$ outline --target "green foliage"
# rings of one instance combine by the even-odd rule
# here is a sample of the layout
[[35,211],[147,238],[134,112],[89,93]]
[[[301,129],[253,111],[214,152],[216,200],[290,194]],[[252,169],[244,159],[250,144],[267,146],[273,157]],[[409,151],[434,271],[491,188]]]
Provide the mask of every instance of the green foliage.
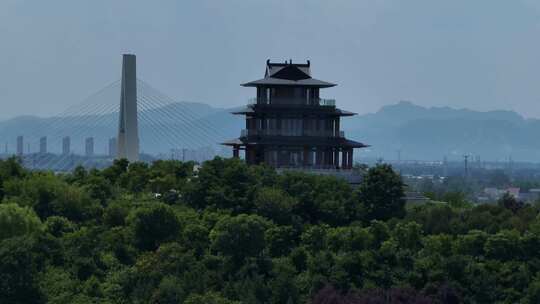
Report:
[[240,261],[248,257],[256,257],[261,254],[265,246],[265,230],[270,226],[264,218],[254,215],[241,214],[233,217],[225,217],[217,223],[210,233],[211,246],[213,250],[223,255],[231,257],[236,261]]
[[254,173],[244,163],[237,159],[226,159],[217,158],[208,162],[199,170],[198,177],[193,185],[194,191],[192,191],[188,197],[190,204],[197,208],[203,208],[207,206],[229,209],[236,213],[248,211],[252,209],[252,194],[250,191],[257,180],[254,176]]
[[120,201],[114,201],[109,204],[104,211],[103,218],[103,222],[110,227],[121,226],[125,224],[125,221],[129,213],[129,205],[124,202]]
[[[499,204],[474,206],[468,203],[464,192],[448,191],[440,193],[435,185],[423,184],[439,202],[404,207],[403,182],[390,166],[380,165],[369,169],[360,168],[366,176],[356,189],[338,178],[294,172],[278,173],[265,166],[247,166],[239,160],[215,158],[194,171],[194,164],[175,161],[159,161],[152,164],[135,163],[119,160],[105,170],[87,170],[81,167],[66,175],[26,171],[15,158],[0,162],[0,303],[202,303],[228,304],[251,303],[357,303],[383,303],[395,301],[406,303],[537,303],[540,299],[540,206],[522,205],[506,197]],[[463,180],[447,181],[450,188]]]
[[209,304],[240,304],[241,302],[229,300],[221,296],[217,293],[213,292],[209,292],[202,295],[196,294],[189,296],[184,303],[185,304],[198,304],[202,303]]
[[376,219],[386,220],[393,217],[403,217],[405,202],[404,200],[403,183],[400,177],[392,169],[390,165],[383,164],[369,169],[361,183],[359,190],[359,200],[364,206],[369,220]]
[[11,200],[23,206],[32,207],[42,220],[53,215],[63,216],[71,220],[78,221],[94,218],[101,213],[101,207],[96,201],[92,200],[88,193],[81,188],[75,185],[68,184],[52,174],[35,173],[23,179],[13,180],[4,183],[6,195]]
[[71,232],[75,230],[74,224],[66,218],[65,217],[55,216],[50,216],[52,217],[48,217],[45,223],[45,231],[56,237],[61,237],[65,234]]
[[295,208],[296,202],[293,198],[282,191],[274,188],[261,188],[255,197],[254,203],[257,213],[260,215],[270,219],[279,224],[287,224],[292,222],[292,210]]
[[12,179],[18,179],[24,176],[26,173],[20,163],[18,158],[12,157],[6,160],[0,160],[0,202],[4,198],[5,192],[4,187],[4,183]]
[[31,234],[41,230],[43,225],[33,210],[27,207],[21,207],[14,203],[5,203],[0,205],[0,241],[7,238]]
[[183,241],[186,245],[186,247],[192,250],[199,256],[203,255],[206,252],[210,242],[209,237],[209,233],[208,229],[204,226],[199,224],[188,224],[183,231],[182,238]]
[[526,299],[526,303],[531,303],[529,304],[536,303],[540,303],[540,278],[538,277],[537,277],[530,283],[527,289]]
[[162,243],[167,241],[176,239],[179,235],[181,224],[172,208],[167,205],[160,203],[156,203],[156,204],[140,207],[134,210],[134,212],[128,217],[128,222],[133,231],[136,244],[140,250],[155,250]]
[[97,200],[103,204],[105,204],[108,199],[110,199],[113,193],[113,187],[105,177],[99,175],[99,173],[94,171],[89,176],[85,178],[84,183],[80,183],[85,186],[83,187],[88,193],[90,197]]
[[31,239],[24,236],[19,238],[14,238],[6,239],[0,242],[0,297],[3,303],[9,304],[24,303],[43,303],[42,291],[38,287],[37,277],[41,267],[38,262],[35,256],[35,242]]
[[338,179],[331,176],[320,176],[297,172],[287,172],[280,176],[277,182],[282,189],[296,200],[293,211],[296,217],[313,224],[322,223],[333,225],[342,225],[362,218],[362,206],[355,202],[351,195],[352,189],[344,180]]
[[290,251],[295,245],[297,237],[296,232],[292,226],[278,226],[267,229],[265,235],[266,246],[269,255],[273,257],[277,257],[287,255]]
[[151,303],[168,304],[182,303],[185,298],[185,292],[182,287],[182,282],[178,279],[172,276],[167,276],[162,279],[157,288],[154,292],[151,298]]

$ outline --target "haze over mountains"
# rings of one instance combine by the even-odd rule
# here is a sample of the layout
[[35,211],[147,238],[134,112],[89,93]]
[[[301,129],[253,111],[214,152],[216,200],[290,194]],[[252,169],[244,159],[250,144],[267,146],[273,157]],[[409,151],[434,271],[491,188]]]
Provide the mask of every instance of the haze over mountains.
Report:
[[494,111],[482,112],[463,109],[454,109],[447,107],[435,107],[429,108],[421,107],[409,102],[401,102],[395,105],[385,106],[376,113],[359,116],[344,120],[343,125],[352,138],[360,140],[372,145],[371,149],[360,154],[372,157],[382,157],[386,159],[397,159],[397,151],[401,149],[401,158],[411,160],[442,160],[445,155],[450,159],[461,159],[464,154],[478,155],[484,160],[488,161],[503,160],[511,156],[513,160],[526,161],[540,161],[540,142],[536,139],[540,131],[540,119],[525,119],[514,111]]
[[[511,111],[495,111],[483,112],[445,107],[424,108],[409,102],[401,102],[395,105],[385,106],[375,113],[342,119],[342,127],[349,138],[372,145],[358,154],[360,158],[383,158],[389,160],[397,159],[399,149],[403,160],[442,160],[445,155],[449,160],[461,158],[465,154],[477,155],[487,161],[503,160],[509,157],[517,161],[540,161],[540,141],[536,138],[540,132],[540,119],[525,119],[520,115]],[[172,148],[197,148],[216,144],[226,139],[237,137],[245,125],[242,117],[230,114],[231,109],[216,108],[200,103],[188,103],[183,102],[140,113],[140,128],[141,150],[148,153],[167,153]],[[93,117],[63,117],[60,124],[56,118],[42,118],[30,116],[23,116],[0,122],[0,137],[2,142],[6,142],[10,151],[14,151],[16,136],[25,135],[25,141],[31,143],[31,150],[37,150],[37,141],[39,136],[49,136],[49,151],[60,152],[61,136],[72,136],[72,149],[77,153],[82,153],[84,138],[90,136],[95,138],[96,153],[106,153],[108,138],[115,136],[117,124],[117,112]],[[189,111],[191,117],[189,121],[182,121],[182,114]],[[27,135],[34,134],[34,138]]]

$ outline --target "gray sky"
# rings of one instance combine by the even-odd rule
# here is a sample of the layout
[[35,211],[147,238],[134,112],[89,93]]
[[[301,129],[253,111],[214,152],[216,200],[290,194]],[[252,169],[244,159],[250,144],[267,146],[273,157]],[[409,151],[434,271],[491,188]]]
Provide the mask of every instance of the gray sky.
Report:
[[265,59],[280,61],[291,58],[295,61],[311,60],[314,77],[340,84],[323,92],[325,97],[336,98],[339,106],[359,113],[374,112],[384,105],[407,99],[424,106],[447,106],[482,110],[503,109],[515,110],[528,117],[540,117],[540,2],[536,0],[459,0],[445,1],[421,0],[280,1],[256,0],[198,1],[70,0],[0,0],[0,119],[22,114],[51,115],[60,112],[120,77],[121,54],[129,51],[138,55],[138,77],[170,96],[180,100],[205,102],[215,106],[228,107],[244,104],[254,92],[250,88],[241,88],[238,84],[263,77]]

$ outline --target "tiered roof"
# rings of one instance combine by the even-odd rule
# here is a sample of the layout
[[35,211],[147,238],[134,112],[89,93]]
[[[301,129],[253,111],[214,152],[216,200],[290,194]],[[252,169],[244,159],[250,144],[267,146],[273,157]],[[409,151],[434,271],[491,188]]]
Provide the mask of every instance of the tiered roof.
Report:
[[241,85],[246,87],[267,86],[305,86],[323,88],[336,86],[336,84],[316,79],[311,77],[310,64],[309,60],[306,64],[292,63],[292,61],[281,63],[271,63],[268,59],[264,78],[246,83]]

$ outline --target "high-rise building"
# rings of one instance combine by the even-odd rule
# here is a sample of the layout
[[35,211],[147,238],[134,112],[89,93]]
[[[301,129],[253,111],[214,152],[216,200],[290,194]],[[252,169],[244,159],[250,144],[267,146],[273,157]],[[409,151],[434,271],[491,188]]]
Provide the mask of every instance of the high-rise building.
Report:
[[70,150],[70,137],[68,136],[64,137],[63,136],[62,143],[62,154],[65,155],[69,155],[71,151]]
[[85,156],[90,157],[92,157],[94,154],[94,139],[93,137],[89,137],[85,139]]
[[39,153],[42,154],[46,154],[47,152],[47,138],[48,137],[44,136],[40,138],[39,145]]
[[18,156],[22,156],[24,153],[24,141],[23,136],[17,136],[17,145],[16,153]]
[[340,118],[356,114],[335,107],[335,100],[320,98],[319,91],[324,88],[334,87],[335,84],[311,78],[310,61],[305,64],[293,64],[292,61],[283,63],[272,63],[268,60],[266,64],[265,77],[261,79],[243,84],[244,87],[255,87],[257,95],[246,107],[233,113],[246,116],[246,127],[239,138],[222,143],[233,147],[233,156],[238,157],[240,149],[245,150],[245,159],[248,164],[258,164],[262,163],[279,168],[336,169],[351,169],[353,165],[353,149],[368,147],[362,143],[345,138],[344,132],[340,130]]
[[110,158],[116,158],[117,156],[117,142],[116,137],[113,137],[109,139],[108,150],[108,154]]
[[117,158],[125,158],[132,162],[138,160],[139,156],[139,141],[138,132],[137,109],[137,91],[136,68],[136,56],[131,54],[125,54],[123,56],[120,105],[119,118],[119,126],[117,140],[118,145],[117,154]]

